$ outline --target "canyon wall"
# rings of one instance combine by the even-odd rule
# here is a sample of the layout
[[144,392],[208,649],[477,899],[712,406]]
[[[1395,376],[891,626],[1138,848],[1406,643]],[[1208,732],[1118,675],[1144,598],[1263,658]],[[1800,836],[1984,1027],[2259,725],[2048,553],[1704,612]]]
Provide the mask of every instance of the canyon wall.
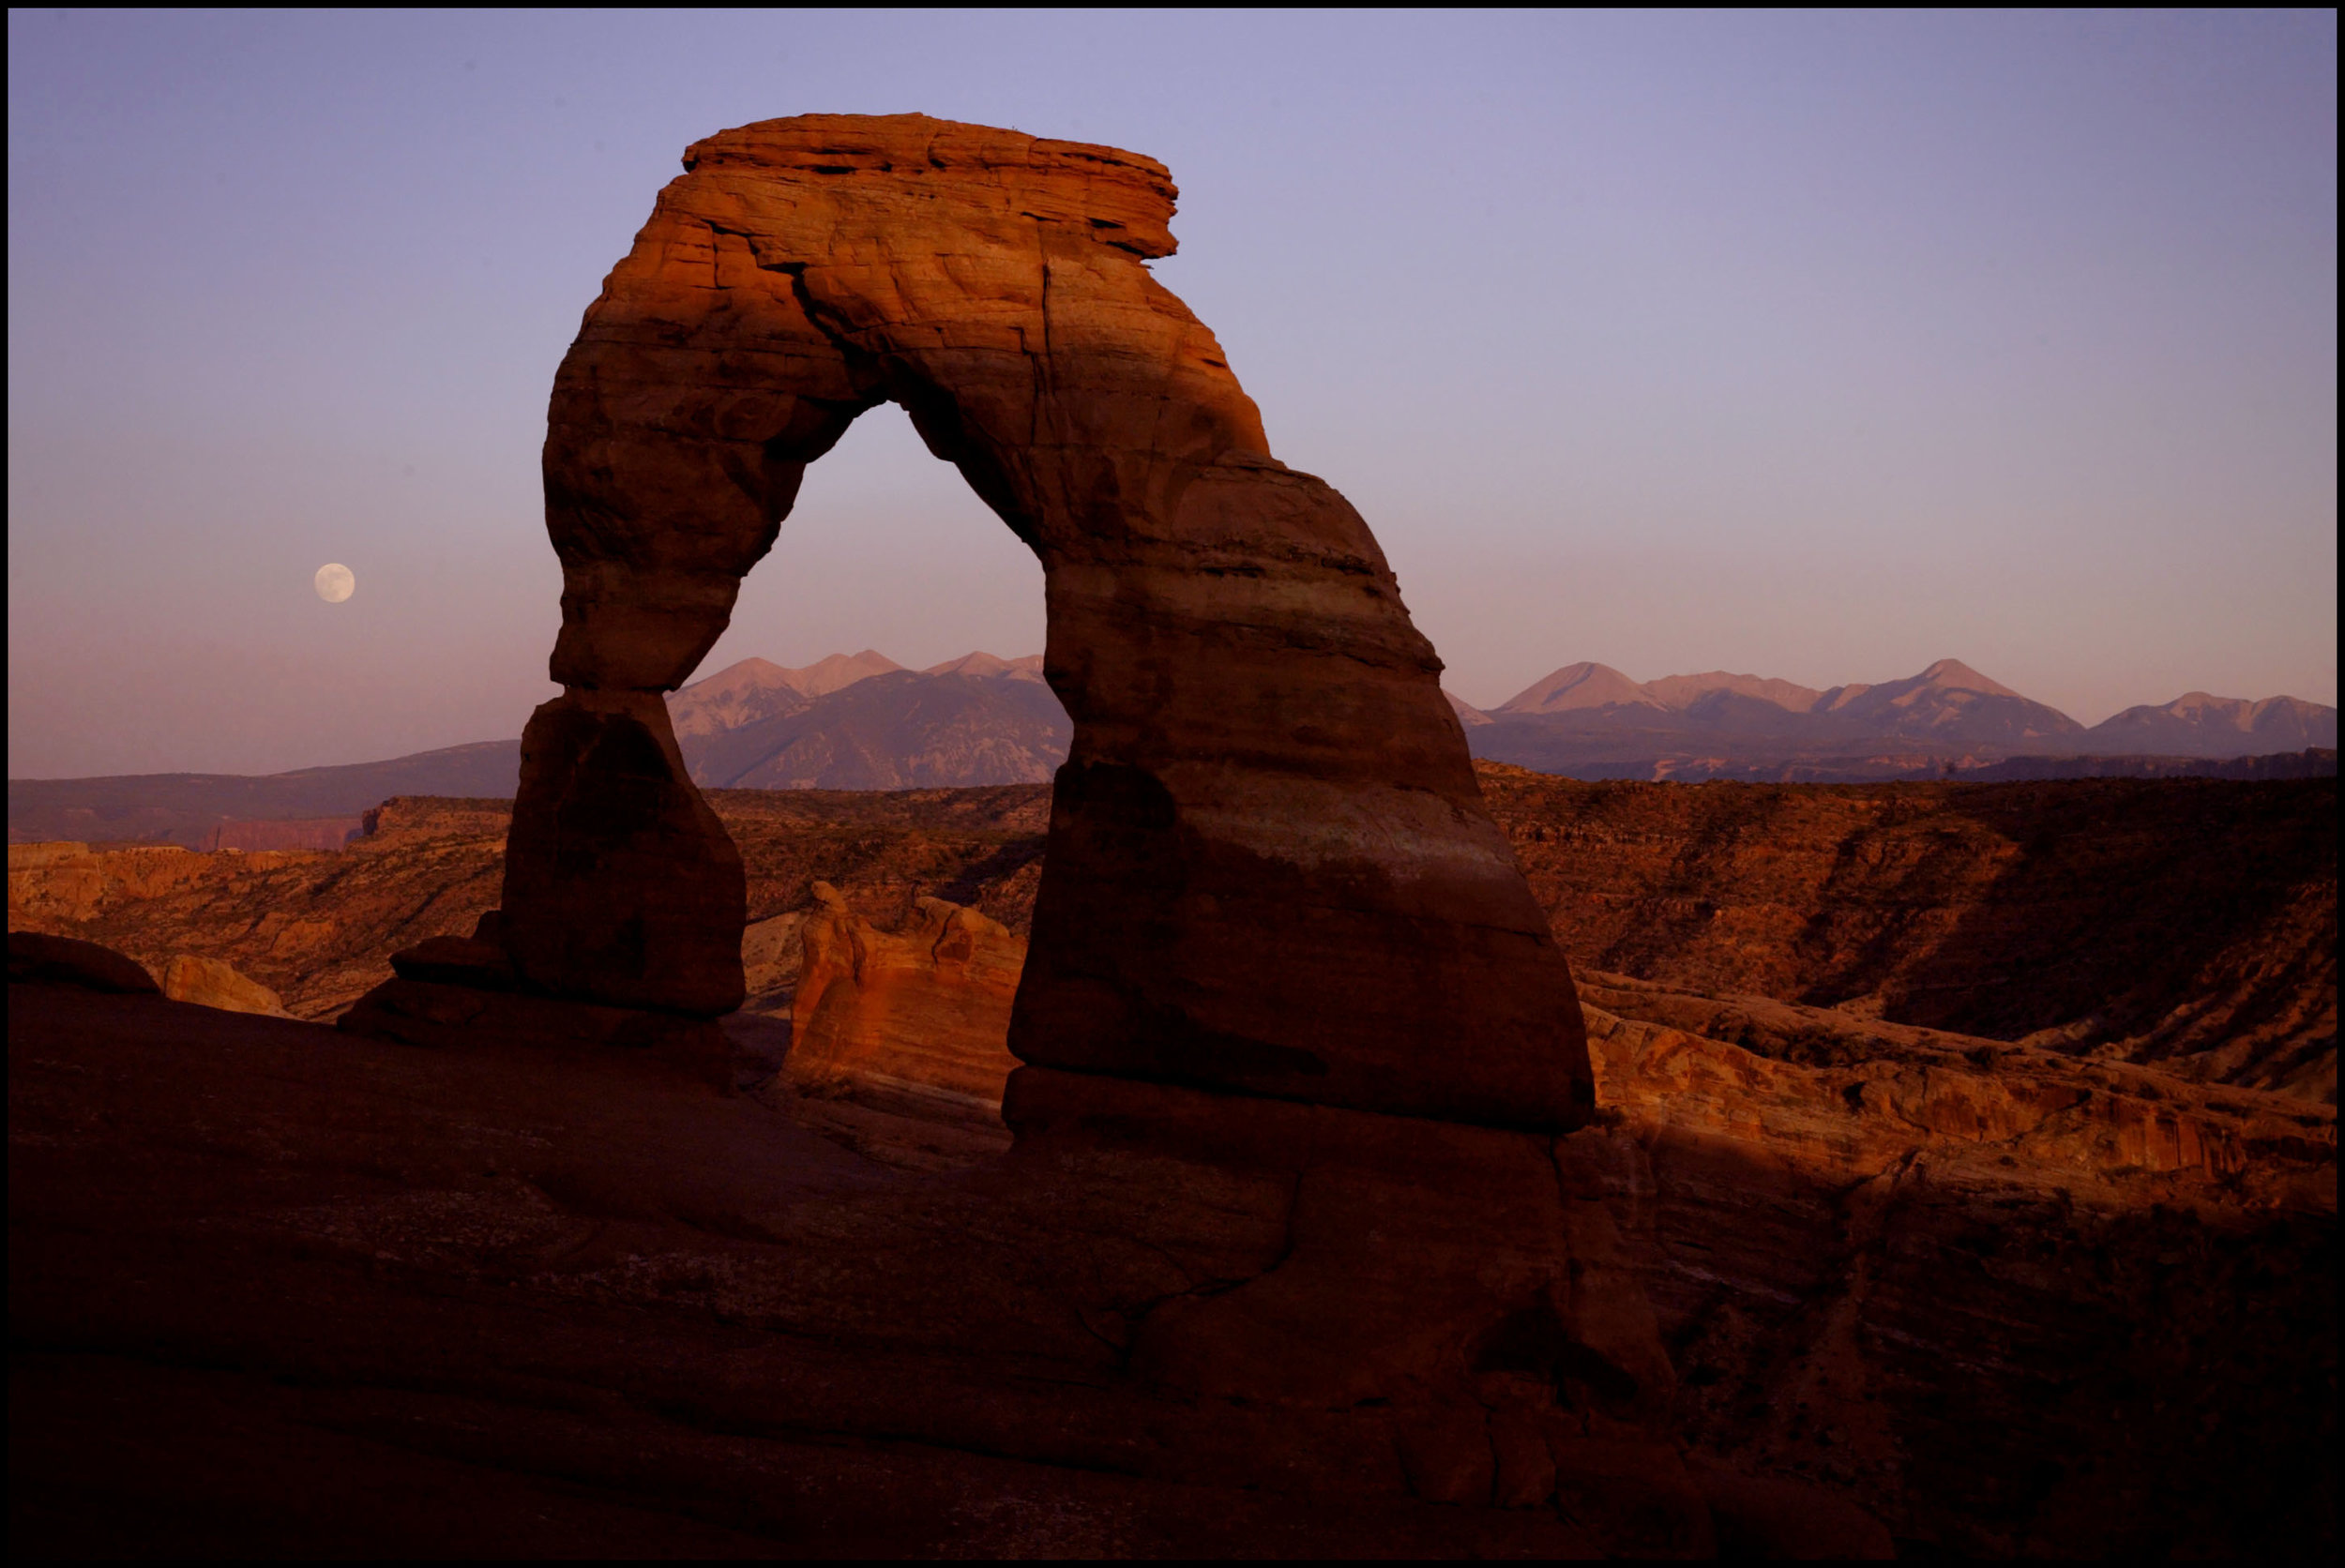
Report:
[[2284,1091],[2334,1104],[2337,1013],[2337,782],[2321,779],[2267,782],[2088,780],[1998,785],[1796,786],[1584,783],[1485,763],[1482,787],[1575,967],[1624,973],[1695,991],[1747,993],[1997,1039],[2036,1038],[2062,1050],[2162,1063],[2189,1078]]
[[1582,979],[1604,1122],[1560,1143],[1616,1217],[1678,1374],[1672,1425],[1697,1451],[1742,1472],[1795,1474],[1847,1489],[1916,1550],[1969,1556],[2291,1556],[2335,1535],[2336,1127],[2334,1108],[2282,1095],[2194,1084],[2165,1072],[1750,998],[1700,998],[1617,976]]

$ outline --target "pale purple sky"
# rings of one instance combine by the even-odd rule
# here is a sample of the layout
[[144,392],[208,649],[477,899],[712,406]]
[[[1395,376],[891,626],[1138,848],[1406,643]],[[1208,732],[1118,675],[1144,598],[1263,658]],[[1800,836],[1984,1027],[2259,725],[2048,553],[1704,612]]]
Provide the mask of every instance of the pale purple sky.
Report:
[[[1127,146],[1165,159],[1181,186],[1180,252],[1156,270],[1218,332],[1283,460],[1342,489],[1378,533],[1458,694],[1485,705],[1582,657],[1645,678],[1723,667],[1822,686],[1897,678],[1950,656],[2085,721],[2188,690],[2337,701],[2336,22],[2334,14],[1621,13],[9,13],[9,776],[283,770],[515,734],[546,686],[559,576],[543,535],[536,470],[548,387],[579,319],[692,139],[747,121],[811,111],[928,113]],[[704,673],[752,654],[791,665],[870,645],[909,664],[1041,647],[1039,568],[886,408],[825,459]],[[356,570],[356,596],[325,606],[310,579],[328,560]]]

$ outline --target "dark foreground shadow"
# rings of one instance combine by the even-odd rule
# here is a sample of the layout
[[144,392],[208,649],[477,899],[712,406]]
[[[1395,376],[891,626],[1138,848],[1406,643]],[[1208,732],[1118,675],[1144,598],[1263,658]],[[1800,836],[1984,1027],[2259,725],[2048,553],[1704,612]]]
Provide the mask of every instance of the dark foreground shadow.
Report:
[[644,1055],[427,1050],[162,1002],[35,985],[10,988],[11,1542],[31,1555],[1122,1556],[1692,1556],[1723,1547],[1843,1553],[1883,1516],[1914,1552],[2304,1551],[2334,1537],[2335,1220],[2297,1215],[2224,1229],[2185,1211],[2080,1216],[2050,1200],[1914,1181],[1832,1190],[1747,1149],[1598,1127],[1566,1141],[1558,1163],[1603,1187],[1676,1357],[1675,1461],[1640,1466],[1653,1435],[1613,1418],[1643,1392],[1542,1349],[1536,1311],[1476,1352],[1490,1388],[1551,1379],[1581,1437],[1529,1461],[1490,1415],[1494,1460],[1445,1472],[1378,1409],[1299,1410],[1230,1391],[1172,1396],[1134,1375],[1130,1324],[1087,1305],[1149,1278],[1145,1248],[1065,1242],[1085,1221],[1083,1192],[997,1159],[924,1175],[889,1168]]

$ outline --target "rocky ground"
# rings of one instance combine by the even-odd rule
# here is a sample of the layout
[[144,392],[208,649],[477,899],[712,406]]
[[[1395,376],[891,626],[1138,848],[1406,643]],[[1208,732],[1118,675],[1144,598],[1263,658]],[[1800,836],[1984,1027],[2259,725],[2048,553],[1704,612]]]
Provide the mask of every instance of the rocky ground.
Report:
[[1245,1411],[1149,1397],[1066,1300],[1047,1228],[980,1172],[914,1177],[846,1151],[750,1097],[723,1097],[638,1052],[578,1059],[397,1048],[311,1025],[48,986],[11,986],[11,1545],[35,1556],[841,1557],[1586,1555],[1588,1539],[1551,1511],[1462,1511],[1385,1488],[1254,1486],[1282,1467],[1248,1440]]
[[[1643,1536],[1589,1500],[1591,1451],[1554,1431],[1533,1482],[1494,1404],[1489,1462],[1433,1483],[1421,1464],[1386,1488],[1294,1477],[1291,1431],[1235,1395],[1166,1403],[1129,1381],[1130,1335],[1067,1283],[1059,1199],[1037,1200],[984,1098],[952,1074],[1002,1071],[998,1032],[1041,845],[1041,790],[719,796],[752,873],[751,1006],[732,1027],[765,1070],[725,1097],[653,1063],[467,1059],[164,1002],[11,987],[11,1160],[18,1418],[63,1432],[25,1528],[52,1543],[94,1529],[73,1488],[136,1472],[141,1509],[113,1509],[92,1549],[197,1549],[259,1510],[293,1550],[328,1550],[360,1522],[405,1549],[582,1550],[597,1540],[707,1550],[1547,1553],[1789,1549],[1782,1521],[1856,1505],[1910,1555],[2307,1553],[2336,1539],[2335,784],[1811,787],[1583,785],[1486,767],[1482,781],[1578,963],[1603,1114],[1551,1152],[1566,1187],[1599,1200],[1669,1357],[1666,1406],[1604,1450],[1649,1454],[1615,1488],[1690,1487],[1706,1501],[1651,1505]],[[233,961],[311,1019],[331,1016],[417,938],[465,930],[496,896],[498,804],[401,801],[342,855],[43,851],[11,856],[11,922],[105,939],[155,967],[180,951]],[[823,989],[822,1074],[775,1076],[799,982]],[[411,1500],[349,1497],[341,1465],[377,1466]],[[235,1436],[185,1474],[185,1450],[226,1410]],[[296,1508],[255,1469],[291,1464],[317,1491]],[[144,1417],[127,1427],[85,1408],[90,1389]],[[1208,1473],[1203,1449],[1251,1455]]]
[[[1169,1394],[1133,1357],[1151,1309],[1280,1265],[1276,1228],[1192,1282],[1147,1233],[1172,1209],[1252,1225],[1244,1170],[1022,1156],[923,1110],[794,1096],[780,1079],[729,1096],[652,1055],[497,1045],[431,1051],[285,1020],[45,983],[10,986],[12,1539],[41,1554],[1089,1555],[2308,1555],[2334,1544],[2336,1251],[2334,1115],[2297,1100],[1914,1030],[1876,1033],[1752,998],[1699,1016],[1623,978],[1589,988],[1605,1117],[1547,1149],[1565,1191],[1602,1209],[1607,1244],[1574,1256],[1640,1281],[1671,1365],[1626,1379],[1611,1361],[1513,1360],[1504,1332],[1471,1346],[1483,1408],[1321,1410],[1233,1387]],[[1517,1383],[1533,1368],[1569,1395],[1526,1426]],[[1675,1010],[1673,1025],[1626,1019],[1604,1004]],[[1693,1032],[1732,1015],[1740,1046]]]

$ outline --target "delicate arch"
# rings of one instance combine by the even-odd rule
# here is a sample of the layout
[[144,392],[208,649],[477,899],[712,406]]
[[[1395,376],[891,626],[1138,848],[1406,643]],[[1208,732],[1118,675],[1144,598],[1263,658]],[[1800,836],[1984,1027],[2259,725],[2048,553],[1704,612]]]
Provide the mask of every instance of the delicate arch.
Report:
[[1171,252],[1174,189],[1163,166],[1130,153],[912,116],[823,116],[762,122],[699,142],[594,305],[555,381],[544,460],[548,529],[564,565],[563,626],[551,670],[567,692],[532,716],[507,861],[504,940],[525,978],[563,995],[711,1016],[739,1004],[743,881],[737,852],[684,773],[660,694],[682,684],[725,628],[741,578],[770,547],[805,471],[865,408],[892,400],[1043,562],[1049,626],[1045,674],[1073,719],[1010,1044],[1026,1063],[1408,1115],[1558,1129],[1583,1122],[1592,1101],[1580,1015],[1565,963],[1480,794],[1430,644],[1415,631],[1368,526],[1332,488],[1280,464],[1212,335],[1142,264]]

